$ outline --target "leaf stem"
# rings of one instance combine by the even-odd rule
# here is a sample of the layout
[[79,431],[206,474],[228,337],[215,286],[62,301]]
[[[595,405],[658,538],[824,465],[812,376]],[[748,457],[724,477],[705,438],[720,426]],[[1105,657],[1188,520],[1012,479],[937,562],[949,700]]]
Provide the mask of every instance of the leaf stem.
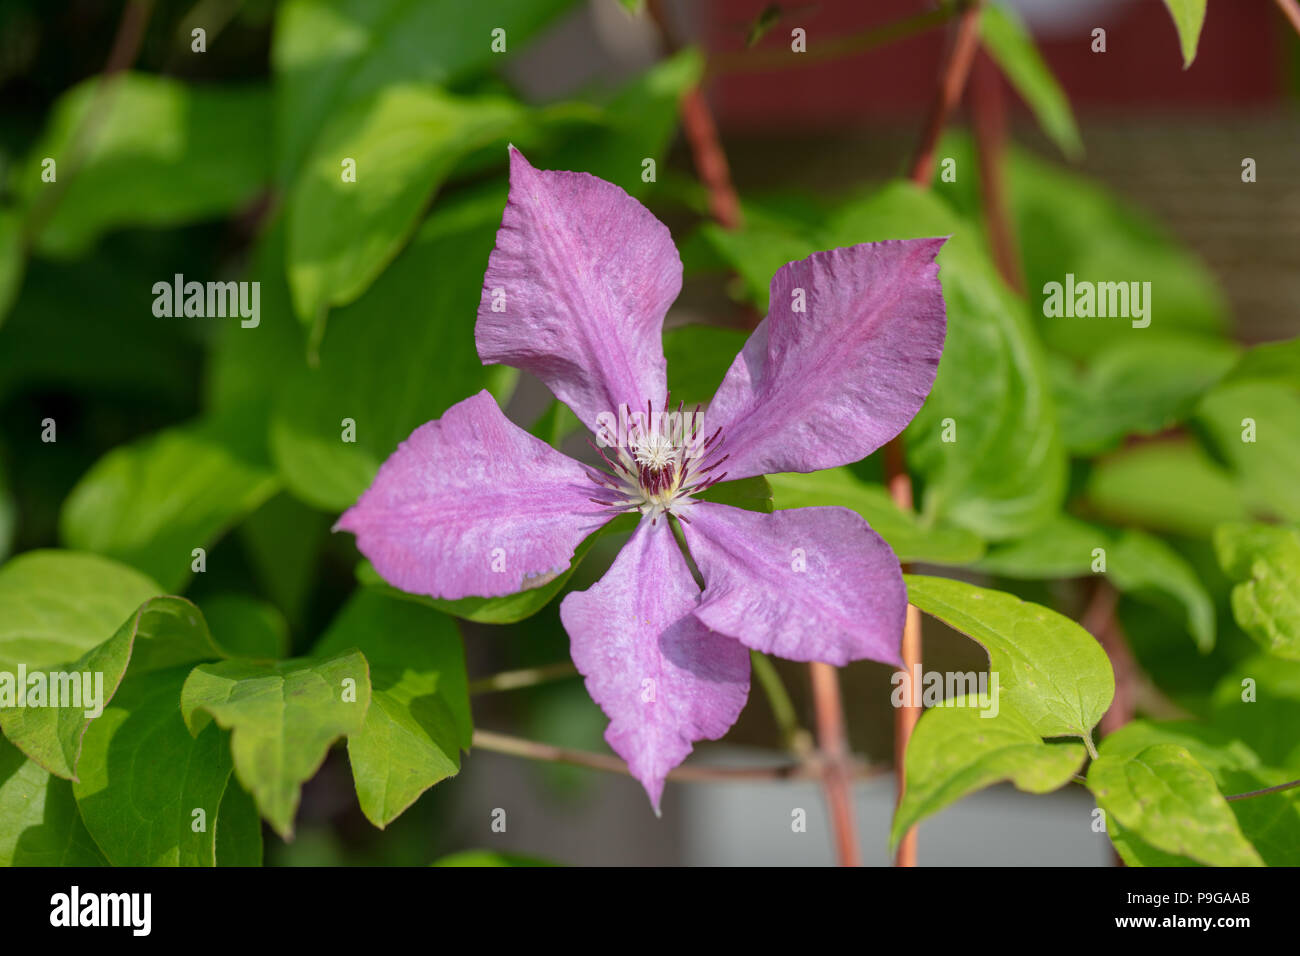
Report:
[[795,55],[784,49],[751,50],[713,54],[706,70],[711,74],[730,74],[802,67],[858,54],[920,34],[940,25],[950,19],[958,10],[954,7],[946,7],[917,14],[846,36],[822,39],[808,52]]
[[1227,801],[1235,801],[1273,793],[1281,792],[1297,788],[1300,788],[1300,779],[1262,789],[1228,796],[1224,796]]
[[[740,202],[731,179],[727,157],[721,145],[716,125],[700,84],[696,84],[683,94],[680,104],[680,115],[684,133],[689,144],[698,176],[708,191],[710,211],[719,224],[728,229],[740,228],[742,220]],[[661,0],[647,0],[647,10],[658,28],[666,53],[676,53],[683,45],[671,25]]]
[[502,672],[469,682],[468,689],[471,695],[514,690],[534,686],[552,681],[564,679],[577,675],[576,667],[569,660],[548,665]]
[[814,749],[811,734],[800,725],[792,700],[774,664],[767,656],[756,650],[750,650],[751,664],[755,677],[767,697],[783,740],[788,749],[802,760]]
[[1099,755],[1092,738],[1091,731],[1080,736],[1085,745],[1092,760],[1098,759]]
[[[560,763],[627,776],[630,772],[625,761],[615,756],[555,746],[489,731],[476,729],[473,734],[472,747],[537,761]],[[724,767],[697,765],[681,765],[669,772],[666,779],[682,782],[721,782],[807,779],[819,779],[823,771],[820,762],[814,754],[809,760],[762,767]],[[887,769],[854,762],[847,765],[853,779],[866,779],[885,773]]]

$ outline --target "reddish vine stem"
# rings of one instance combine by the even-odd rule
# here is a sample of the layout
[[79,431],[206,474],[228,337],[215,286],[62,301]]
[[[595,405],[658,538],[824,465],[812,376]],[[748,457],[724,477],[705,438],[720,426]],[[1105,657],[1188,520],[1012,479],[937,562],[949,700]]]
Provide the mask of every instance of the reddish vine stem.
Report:
[[[974,0],[962,11],[925,128],[911,168],[910,178],[919,186],[928,187],[932,178],[935,149],[952,113],[962,96],[978,46],[979,0]],[[902,435],[888,442],[884,451],[885,474],[891,497],[897,506],[909,511],[913,509],[913,489],[906,465]],[[909,701],[895,710],[895,770],[897,781],[897,799],[901,801],[905,787],[906,753],[912,732],[920,716],[921,707]],[[902,637],[901,654],[904,672],[909,675],[920,674],[922,660],[921,616],[918,609],[909,604]],[[895,866],[912,867],[917,866],[917,836],[915,828],[910,828],[901,838],[895,859]]]
[[980,4],[978,0],[974,0],[961,13],[954,38],[928,118],[923,136],[912,165],[911,178],[917,185],[928,186],[932,177],[935,151],[943,131],[965,88],[978,45]]
[[1276,4],[1285,17],[1289,20],[1296,32],[1300,35],[1300,4],[1295,0],[1275,0]]
[[809,664],[819,747],[823,761],[821,780],[831,819],[838,861],[841,866],[861,866],[861,859],[853,803],[852,778],[849,768],[849,754],[838,672],[834,666],[819,661]]
[[[739,200],[731,180],[729,165],[712,114],[700,85],[695,85],[683,95],[680,105],[680,114],[683,128],[699,178],[707,190],[711,215],[724,228],[735,229],[740,227],[742,220]],[[647,9],[658,29],[665,51],[671,55],[682,48],[682,43],[672,26],[660,0],[648,0]]]
[[1008,208],[1002,172],[1007,123],[1001,75],[988,55],[982,53],[974,68],[972,95],[973,128],[986,224],[996,265],[1004,280],[1017,294],[1023,294],[1025,286]]

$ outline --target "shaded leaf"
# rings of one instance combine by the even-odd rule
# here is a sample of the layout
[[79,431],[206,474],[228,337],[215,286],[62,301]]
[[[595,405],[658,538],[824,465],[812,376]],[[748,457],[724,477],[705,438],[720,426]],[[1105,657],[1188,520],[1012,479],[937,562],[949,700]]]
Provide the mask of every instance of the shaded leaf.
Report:
[[1228,343],[1189,337],[1164,337],[1153,340],[1127,340],[1103,352],[1083,372],[1076,372],[1065,359],[1053,363],[1054,394],[1060,414],[1062,431],[1067,448],[1076,454],[1090,455],[1116,447],[1127,435],[1152,435],[1182,422],[1191,415],[1203,394],[1233,366],[1237,350]]
[[[432,87],[391,86],[349,106],[330,120],[290,192],[287,207],[287,269],[295,310],[304,323],[322,322],[325,310],[355,301],[402,249],[416,225],[429,198],[443,182],[457,159],[473,148],[496,138],[521,117],[521,107],[507,100],[458,98]],[[343,181],[343,160],[355,160],[355,182]]]
[[1173,612],[1185,622],[1187,630],[1202,650],[1209,650],[1215,642],[1216,623],[1213,602],[1192,567],[1172,548],[1160,540],[1137,530],[1112,531],[1062,514],[1025,538],[993,548],[977,565],[980,570],[1015,578],[1045,580],[1086,576],[1104,572],[1117,588]]
[[1238,475],[1247,500],[1257,512],[1274,516],[1290,522],[1300,522],[1300,453],[1300,391],[1263,381],[1220,386],[1206,395],[1197,411],[1197,419],[1208,433],[1212,445]]
[[[248,132],[267,128],[271,102],[263,87],[192,87],[169,77],[125,72],[112,80],[101,96],[100,76],[94,76],[63,94],[54,107],[47,129],[17,176],[17,191],[30,202],[47,201],[48,189],[61,190],[35,240],[36,249],[47,255],[72,256],[85,252],[105,230],[127,226],[168,227],[226,214],[251,201],[270,179],[270,155],[266,138]],[[56,160],[58,179],[54,185],[41,181],[42,162],[46,157]]]
[[444,84],[464,77],[503,57],[491,50],[493,28],[506,30],[507,54],[514,51],[573,0],[500,0],[494,4],[468,5],[456,0],[290,0],[278,8],[271,57],[276,80],[275,126],[277,179],[288,182],[324,123],[350,103],[390,85],[407,82]]
[[188,732],[179,707],[181,690],[190,668],[186,666],[127,678],[102,716],[92,722],[85,736],[73,790],[85,825],[107,858],[116,866],[215,866],[216,840],[220,807],[231,773],[231,756],[223,733],[213,725],[194,738]]
[[158,579],[166,590],[180,590],[192,575],[193,548],[209,548],[231,525],[266,501],[278,488],[278,478],[260,461],[260,434],[239,417],[220,420],[202,420],[190,426],[164,430],[135,443],[111,450],[92,467],[66,498],[60,518],[60,535],[70,547],[104,554],[134,566]]
[[1217,525],[1224,522],[1245,520],[1251,514],[1241,491],[1230,474],[1216,464],[1195,444],[1182,440],[1140,444],[1095,463],[1088,480],[1085,493],[1086,502],[1096,514],[1109,522],[1200,538],[1207,538]]
[[5,740],[0,737],[0,866],[67,866],[80,867],[107,866],[107,862],[82,823],[69,782],[51,775]]

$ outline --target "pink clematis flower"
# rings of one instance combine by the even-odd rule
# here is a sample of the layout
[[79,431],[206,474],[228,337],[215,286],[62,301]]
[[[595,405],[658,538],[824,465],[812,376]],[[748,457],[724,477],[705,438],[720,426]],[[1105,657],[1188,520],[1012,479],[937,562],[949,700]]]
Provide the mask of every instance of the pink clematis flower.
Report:
[[[703,418],[683,432],[668,428],[662,320],[680,290],[682,265],[666,227],[621,188],[585,173],[537,170],[512,146],[508,202],[487,269],[475,333],[480,358],[533,372],[608,446],[605,472],[574,461],[509,421],[485,390],[414,431],[381,467],[374,483],[339,520],[386,582],[409,592],[449,599],[511,594],[566,570],[580,541],[620,512],[640,512],[636,530],[599,583],[563,598],[560,614],[589,693],[611,720],[605,738],[645,788],[657,813],[666,775],[703,739],[718,739],[735,723],[748,697],[750,648],[800,661],[847,662],[864,658],[897,665],[907,599],[898,561],[889,547],[858,514],[841,507],[818,507],[758,513],[691,497],[719,479],[819,470],[861,460],[904,429],[930,392],[943,346],[947,324],[935,259],[944,239],[880,242],[821,252],[780,268],[771,282],[771,309],[737,356]],[[705,583],[701,592],[666,518],[680,519],[686,543]],[[611,420],[632,421],[625,439],[610,446]]]

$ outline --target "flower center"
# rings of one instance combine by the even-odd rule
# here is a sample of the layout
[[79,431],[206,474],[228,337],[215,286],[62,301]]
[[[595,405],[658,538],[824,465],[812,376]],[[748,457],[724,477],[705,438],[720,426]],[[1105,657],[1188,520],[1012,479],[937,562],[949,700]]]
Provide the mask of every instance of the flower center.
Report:
[[674,514],[686,521],[684,507],[693,495],[722,480],[727,473],[713,474],[728,456],[716,456],[721,444],[721,429],[716,430],[707,440],[702,440],[702,420],[699,407],[684,418],[681,404],[676,412],[653,413],[648,402],[644,416],[638,412],[625,437],[613,447],[603,450],[592,444],[609,470],[593,470],[588,474],[601,489],[602,497],[589,500],[614,509],[619,513],[637,511],[656,520],[662,514]]

